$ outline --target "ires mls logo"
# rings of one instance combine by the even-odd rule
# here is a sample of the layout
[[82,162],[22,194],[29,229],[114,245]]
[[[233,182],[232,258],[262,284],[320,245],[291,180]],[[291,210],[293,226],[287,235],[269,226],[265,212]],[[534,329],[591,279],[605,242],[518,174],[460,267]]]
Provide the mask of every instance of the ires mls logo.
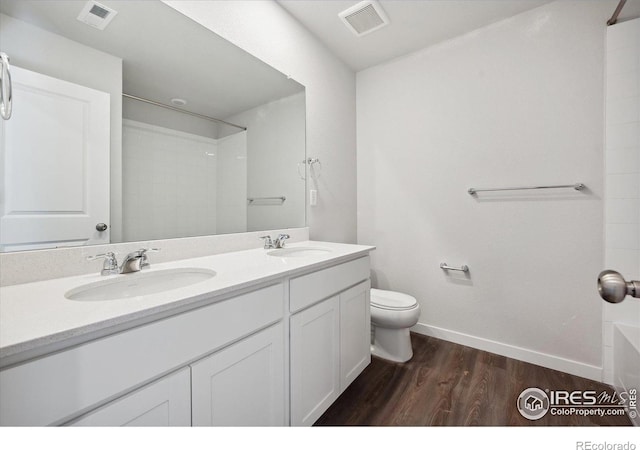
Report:
[[521,415],[530,420],[537,420],[543,417],[548,413],[559,416],[573,415],[586,416],[615,416],[624,415],[626,411],[632,419],[637,416],[637,389],[632,389],[627,392],[609,392],[605,391],[599,392],[592,390],[576,390],[572,391],[560,390],[542,390],[538,388],[526,388],[517,399],[517,408]]
[[527,388],[519,395],[517,402],[517,408],[522,416],[530,420],[537,420],[543,417],[548,412],[550,405],[550,400],[546,393],[540,389],[536,388]]

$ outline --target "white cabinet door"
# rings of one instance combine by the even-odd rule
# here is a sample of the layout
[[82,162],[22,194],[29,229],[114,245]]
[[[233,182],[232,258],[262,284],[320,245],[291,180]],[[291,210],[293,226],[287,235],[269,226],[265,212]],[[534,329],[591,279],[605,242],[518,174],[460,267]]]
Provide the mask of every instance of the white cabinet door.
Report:
[[340,356],[339,322],[340,310],[339,297],[335,296],[296,314],[290,317],[290,327],[291,413],[291,425],[297,426],[304,425],[312,425],[336,399],[340,392],[339,370]]
[[189,368],[184,368],[179,371],[165,377],[147,386],[143,387],[92,412],[69,424],[73,426],[133,426],[137,427],[150,426],[191,426],[191,395],[190,372]]
[[109,243],[109,231],[96,231],[97,223],[109,224],[110,110],[110,96],[106,93],[16,67],[12,67],[13,95],[13,114],[9,121],[0,121],[0,154],[2,162],[0,173],[0,249],[9,251],[68,245]]
[[284,363],[284,335],[282,322],[250,336],[193,364],[192,369],[192,417],[194,426],[285,426]]
[[340,350],[341,392],[366,368],[371,361],[370,348],[371,337],[370,324],[370,282],[366,281],[340,294]]

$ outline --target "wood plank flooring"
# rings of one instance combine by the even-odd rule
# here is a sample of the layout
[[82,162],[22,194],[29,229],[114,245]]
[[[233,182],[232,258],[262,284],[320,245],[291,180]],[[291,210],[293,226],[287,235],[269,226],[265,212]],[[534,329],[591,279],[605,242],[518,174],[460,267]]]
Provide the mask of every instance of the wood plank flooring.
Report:
[[414,358],[405,364],[392,363],[374,357],[372,362],[315,424],[319,426],[359,425],[386,426],[559,426],[632,425],[627,416],[555,416],[548,413],[539,420],[531,421],[521,416],[516,407],[517,398],[523,390],[529,387],[556,390],[591,390],[613,392],[611,387],[601,383],[434,338],[412,333]]

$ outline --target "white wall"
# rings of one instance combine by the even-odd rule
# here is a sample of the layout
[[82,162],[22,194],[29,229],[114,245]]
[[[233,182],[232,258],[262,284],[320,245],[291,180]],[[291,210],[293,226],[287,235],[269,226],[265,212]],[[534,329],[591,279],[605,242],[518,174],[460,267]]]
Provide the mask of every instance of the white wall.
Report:
[[323,171],[317,188],[319,192],[318,206],[308,208],[308,222],[312,239],[342,242],[356,242],[356,160],[355,97],[355,76],[349,68],[331,53],[308,31],[273,1],[174,1],[164,0],[169,5],[207,27],[219,35],[299,82],[306,87],[306,133],[307,155],[321,159]]
[[[607,29],[606,79],[606,140],[605,163],[606,172],[605,245],[605,268],[618,271],[628,280],[640,280],[640,19],[617,24]],[[614,342],[613,323],[624,323],[640,328],[640,302],[629,297],[619,304],[604,303],[603,326],[604,381],[614,383],[613,370]]]
[[[605,21],[611,13],[610,2],[556,2],[357,74],[358,178],[358,243],[377,245],[372,255],[374,285],[406,292],[417,297],[422,309],[417,331],[595,379],[601,378],[601,302],[594,284],[603,262],[603,71]],[[563,184],[582,182],[589,188],[581,193],[572,189],[468,195],[467,188]],[[469,264],[469,277],[439,269],[441,261],[454,265]]]
[[121,124],[122,112],[122,59],[113,56],[44,30],[0,13],[0,40],[2,51],[8,54],[13,65],[105,92],[110,93],[111,123],[104,126],[110,126],[111,149],[110,180],[110,238],[114,243],[121,240],[121,221],[122,199],[121,178],[122,174],[121,155],[122,128]]
[[303,92],[268,103],[225,119],[230,122],[239,124],[246,127],[247,145],[246,155],[247,177],[247,197],[285,197],[286,201],[256,201],[247,205],[247,230],[252,231],[292,226],[300,227],[305,226],[305,182],[298,174],[298,164],[305,159],[305,96]]

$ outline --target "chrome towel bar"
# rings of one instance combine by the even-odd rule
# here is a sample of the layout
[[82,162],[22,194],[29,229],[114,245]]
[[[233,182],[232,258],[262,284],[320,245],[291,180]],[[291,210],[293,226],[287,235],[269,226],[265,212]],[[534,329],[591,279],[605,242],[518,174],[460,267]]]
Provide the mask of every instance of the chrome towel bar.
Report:
[[249,205],[253,204],[255,202],[266,200],[266,201],[277,200],[281,201],[283,204],[286,200],[286,196],[275,196],[273,197],[251,197],[247,198]]
[[478,192],[495,191],[518,190],[531,190],[544,189],[567,188],[572,188],[576,190],[583,190],[586,186],[582,183],[574,183],[576,184],[558,185],[541,186],[521,187],[493,188],[481,189],[469,188],[467,192],[471,195],[474,195]]
[[456,271],[469,272],[469,268],[467,265],[463,265],[460,267],[454,267],[450,266],[445,262],[444,262],[440,264],[440,268],[444,270],[451,270]]

